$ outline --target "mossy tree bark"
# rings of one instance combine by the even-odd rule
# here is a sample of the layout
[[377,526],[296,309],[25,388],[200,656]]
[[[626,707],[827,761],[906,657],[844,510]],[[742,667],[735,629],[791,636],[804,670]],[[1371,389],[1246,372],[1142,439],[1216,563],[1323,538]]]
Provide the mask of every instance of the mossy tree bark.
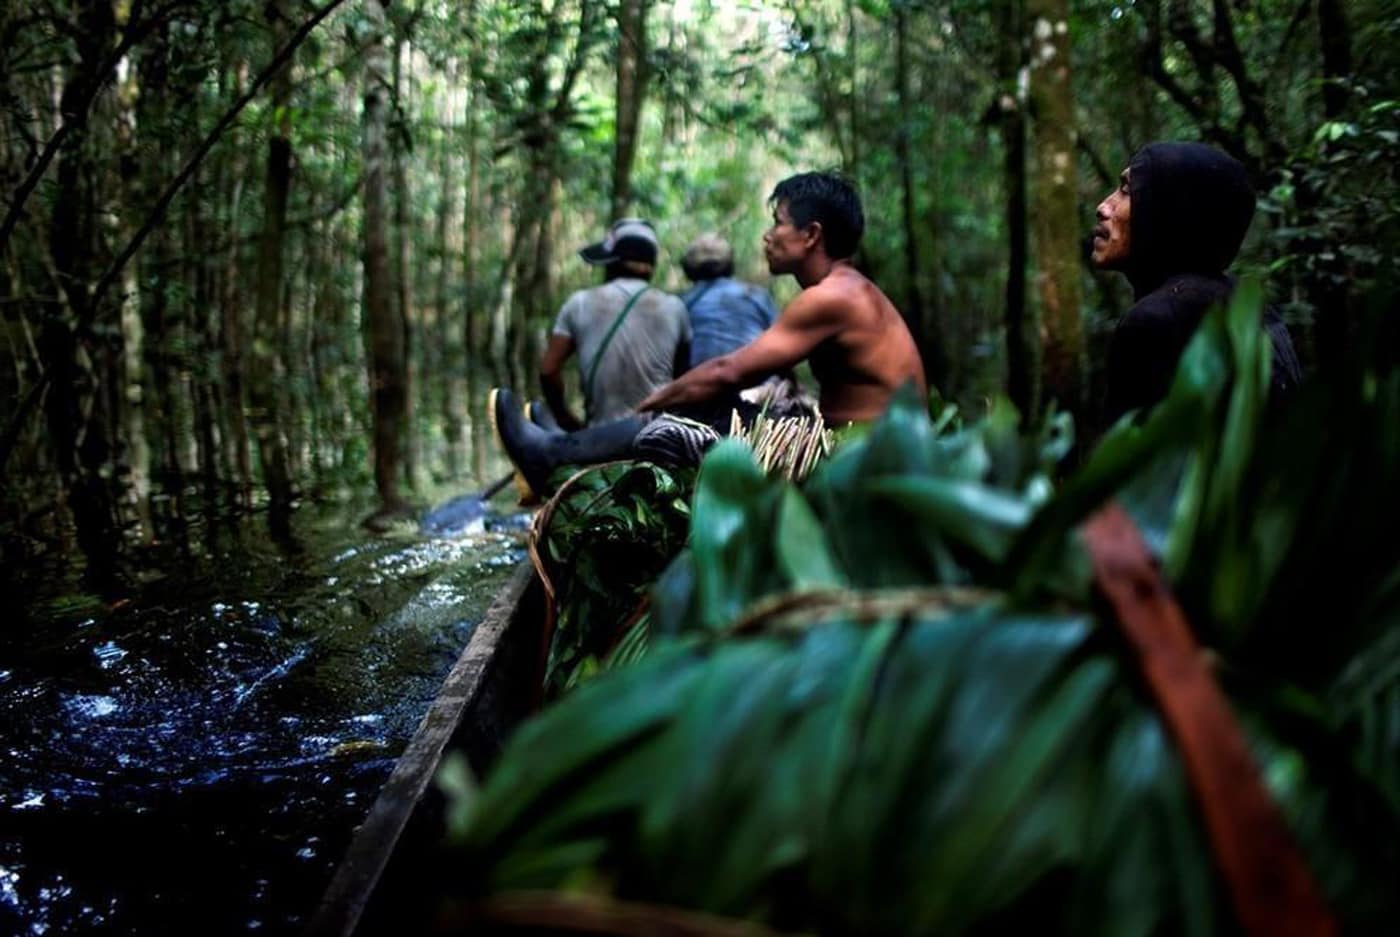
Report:
[[1072,92],[1067,0],[1030,0],[1028,9],[1031,33],[1030,80],[1034,142],[1034,192],[1033,225],[1042,350],[1043,400],[1054,402],[1078,416],[1083,412],[1084,341],[1083,337],[1080,244],[1082,233],[1077,201],[1074,103]]

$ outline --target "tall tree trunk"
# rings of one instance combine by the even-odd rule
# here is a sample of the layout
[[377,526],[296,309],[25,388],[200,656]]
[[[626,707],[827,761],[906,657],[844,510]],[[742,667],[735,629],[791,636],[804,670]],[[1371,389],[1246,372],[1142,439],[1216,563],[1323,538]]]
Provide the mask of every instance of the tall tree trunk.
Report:
[[388,253],[388,221],[386,207],[386,149],[388,97],[391,87],[385,42],[386,0],[365,0],[364,9],[370,28],[364,56],[363,156],[364,172],[363,213],[364,325],[373,426],[373,470],[382,513],[390,515],[407,507],[398,492],[402,463],[402,437],[406,398],[404,366],[403,327],[393,295]]
[[1004,150],[1003,180],[1006,202],[1005,220],[1008,240],[1008,262],[1005,295],[1004,324],[1007,347],[1007,383],[1009,396],[1026,420],[1033,420],[1038,404],[1036,397],[1038,387],[1034,322],[1028,322],[1025,275],[1028,248],[1025,119],[1025,90],[1023,81],[1027,81],[1021,0],[1005,0],[1001,7],[999,61],[999,74],[1002,90],[998,103]]
[[[119,436],[124,440],[123,455],[127,482],[122,499],[134,509],[140,540],[144,544],[150,544],[155,536],[152,520],[150,454],[145,427],[144,357],[139,278],[136,269],[129,266],[124,275],[119,322],[122,352],[118,398],[122,423]],[[136,159],[139,151],[135,132],[139,121],[135,106],[140,85],[138,70],[130,69],[125,77],[118,95],[119,118],[116,122],[120,160]],[[143,203],[139,173],[121,179],[121,209],[117,214],[117,240],[124,240],[131,235],[131,224]]]
[[478,89],[481,56],[476,32],[477,14],[477,0],[468,0],[466,15],[466,30],[468,37],[465,119],[465,142],[467,173],[465,203],[463,209],[462,268],[463,276],[461,321],[463,341],[463,359],[468,375],[472,374],[479,345],[479,330],[474,326],[480,315],[478,307],[481,293],[478,286],[476,219],[484,215],[480,194],[480,170],[478,156]]
[[[860,96],[859,43],[855,0],[845,0],[846,31],[846,53],[849,83],[846,92],[850,147],[850,161],[845,170],[859,183],[861,179],[862,163]],[[867,262],[873,260],[867,256]]]
[[1083,414],[1084,341],[1081,314],[1080,255],[1081,226],[1077,208],[1074,115],[1068,33],[1068,0],[1028,0],[1032,42],[1030,82],[1035,147],[1034,231],[1041,327],[1043,374],[1047,397],[1078,416]]
[[[245,411],[246,404],[243,312],[244,306],[240,250],[237,239],[230,238],[223,269],[223,281],[220,299],[220,335],[223,391],[229,435],[232,442],[233,475],[237,482],[241,501],[245,506],[251,502],[252,484],[251,450]],[[228,192],[225,200],[230,227],[237,230],[244,185],[244,173],[240,158],[240,148],[235,145],[228,148],[224,171],[228,179]],[[235,96],[241,92],[247,69],[245,64],[236,67],[233,87]]]
[[394,276],[399,320],[403,331],[402,346],[404,444],[403,449],[403,476],[409,490],[415,490],[419,458],[417,434],[413,432],[413,367],[414,343],[413,339],[415,302],[414,271],[409,259],[412,234],[409,221],[412,198],[406,167],[408,128],[401,123],[407,120],[410,104],[404,89],[403,62],[405,55],[412,57],[411,45],[396,36],[393,45],[393,91],[394,109],[399,118],[391,147],[394,196],[393,228],[394,232]]
[[456,331],[449,326],[456,320],[451,314],[452,307],[453,231],[452,223],[455,219],[457,186],[452,155],[456,148],[455,127],[458,62],[452,58],[447,65],[447,89],[439,119],[443,129],[439,142],[438,162],[439,196],[438,221],[435,239],[438,250],[434,296],[436,339],[435,372],[441,388],[441,403],[448,475],[455,476],[459,470],[463,429],[461,406],[463,375],[460,370],[461,356],[456,353]]
[[616,137],[614,155],[611,218],[616,219],[626,215],[631,199],[631,174],[638,139],[640,116],[644,99],[647,74],[646,62],[647,48],[646,18],[649,4],[648,0],[621,0],[618,11],[618,50],[616,68]]
[[49,436],[77,533],[79,545],[88,559],[88,577],[99,590],[113,585],[117,528],[114,499],[102,473],[111,455],[103,402],[103,377],[98,371],[108,357],[93,334],[81,329],[80,323],[89,313],[100,235],[96,174],[86,110],[114,34],[115,19],[110,2],[73,3],[74,39],[77,55],[63,86],[60,104],[63,120],[73,127],[59,151],[48,245],[63,300],[50,303],[41,335],[40,350],[51,385],[46,404]]
[[[209,501],[215,501],[220,474],[218,460],[222,442],[219,430],[218,409],[218,377],[214,367],[218,337],[211,273],[212,258],[200,251],[187,253],[192,302],[188,305],[192,335],[191,366],[186,368],[192,387],[193,428],[198,442],[198,465],[204,485],[204,494]],[[187,199],[187,243],[193,245],[209,243],[216,235],[204,211],[201,193],[207,191],[217,193],[217,186],[212,178],[206,187],[195,180]]]
[[[281,338],[285,225],[290,186],[291,151],[289,106],[292,86],[290,68],[285,66],[271,82],[271,98],[275,123],[269,141],[256,277],[254,335],[251,352],[252,373],[257,376],[248,387],[253,426],[265,484],[273,512],[285,512],[292,500],[292,486],[288,465],[287,443],[282,428],[281,388],[286,380],[286,365]],[[274,0],[265,8],[272,19],[273,47],[281,48],[289,32],[284,0]]]
[[[149,402],[159,446],[158,463],[171,488],[180,488],[181,465],[179,460],[178,419],[175,385],[179,367],[173,356],[172,315],[169,306],[172,293],[166,282],[166,273],[175,267],[174,251],[169,226],[163,223],[150,236],[151,250],[132,260],[141,272],[138,279],[152,284],[152,288],[141,294],[144,332],[149,339],[144,345],[147,369],[151,376]],[[145,106],[138,125],[169,131],[172,110],[168,103],[176,96],[170,80],[171,51],[168,30],[162,30],[142,61],[140,78],[144,92],[138,100]],[[146,166],[146,201],[171,170],[174,160],[173,151],[167,148],[157,152]]]
[[896,42],[895,87],[900,123],[894,142],[901,180],[901,195],[904,237],[904,259],[906,286],[906,317],[919,345],[930,382],[936,387],[944,390],[946,375],[946,359],[938,322],[932,321],[924,305],[918,236],[916,196],[910,141],[911,131],[909,120],[915,109],[909,93],[908,44],[908,10],[904,1],[895,4],[895,38]]

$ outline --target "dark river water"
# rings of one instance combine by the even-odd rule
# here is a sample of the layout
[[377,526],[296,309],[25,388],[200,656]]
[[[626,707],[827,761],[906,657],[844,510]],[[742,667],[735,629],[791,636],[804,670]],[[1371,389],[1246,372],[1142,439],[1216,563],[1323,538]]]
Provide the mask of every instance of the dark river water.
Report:
[[426,538],[410,523],[376,538],[359,528],[364,505],[301,506],[275,539],[260,514],[193,521],[147,545],[125,566],[126,589],[87,592],[71,557],[44,550],[21,563],[6,562],[0,634],[0,934],[159,934],[296,933],[313,910],[341,854],[496,589],[524,555],[523,519],[503,495],[482,529],[450,539]]

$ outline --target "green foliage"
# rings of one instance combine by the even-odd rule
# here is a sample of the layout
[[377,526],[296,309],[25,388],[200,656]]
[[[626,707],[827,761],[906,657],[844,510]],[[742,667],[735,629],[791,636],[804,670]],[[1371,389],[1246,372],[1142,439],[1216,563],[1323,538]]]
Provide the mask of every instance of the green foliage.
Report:
[[[1400,723],[1400,543],[1384,529],[1400,478],[1400,373],[1363,360],[1348,384],[1311,390],[1280,413],[1263,410],[1269,358],[1258,324],[1258,289],[1246,289],[1230,310],[1209,316],[1184,358],[1169,398],[1139,425],[1125,420],[1054,496],[1044,479],[1068,443],[1063,429],[1022,440],[1008,410],[953,434],[935,435],[917,400],[901,399],[869,435],[843,445],[804,490],[764,477],[737,443],[715,448],[698,477],[690,545],[656,586],[654,646],[642,659],[575,693],[520,731],[460,829],[465,896],[521,887],[584,888],[759,919],[778,927],[837,933],[951,933],[1031,927],[1074,934],[1229,933],[1228,913],[1175,750],[1095,617],[1075,528],[1104,500],[1119,496],[1158,548],[1201,636],[1224,657],[1223,676],[1268,783],[1334,909],[1352,929],[1375,929],[1398,912],[1386,870],[1400,846],[1400,751],[1393,728]],[[1321,426],[1376,441],[1364,459],[1279,461],[1279,448],[1318,438]],[[1354,550],[1336,537],[1346,527],[1360,532]]]
[[629,643],[618,648],[620,661],[632,660],[645,646],[647,623],[639,622],[622,632],[646,591],[685,541],[690,513],[686,499],[690,479],[648,463],[614,463],[585,471],[563,486],[540,529],[538,546],[554,587],[558,613],[545,673],[546,692],[556,693],[595,673],[621,639]]
[[1364,289],[1374,282],[1385,260],[1381,248],[1400,226],[1400,102],[1384,91],[1384,97],[1362,84],[1350,89],[1358,103],[1354,119],[1323,121],[1260,205],[1274,219],[1279,255],[1272,260],[1271,271],[1295,281],[1326,283],[1331,290]]

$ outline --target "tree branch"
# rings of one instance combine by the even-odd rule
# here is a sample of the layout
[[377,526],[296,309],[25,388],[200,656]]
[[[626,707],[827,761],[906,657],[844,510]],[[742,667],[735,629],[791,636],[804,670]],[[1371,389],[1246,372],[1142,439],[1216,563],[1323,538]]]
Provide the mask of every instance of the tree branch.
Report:
[[1210,114],[1191,93],[1180,84],[1166,69],[1163,57],[1160,11],[1153,7],[1143,13],[1147,28],[1147,36],[1143,44],[1143,56],[1142,67],[1145,74],[1167,93],[1169,97],[1195,121],[1206,137],[1238,157],[1247,155],[1242,135],[1237,131],[1223,125],[1217,115]]
[[72,113],[64,115],[64,122],[50,139],[24,179],[16,189],[6,214],[0,225],[0,254],[4,251],[22,213],[23,207],[67,137],[86,123],[90,107],[107,82],[113,71],[135,44],[143,39],[171,13],[192,0],[173,0],[144,20],[137,22],[141,2],[136,2],[119,45],[96,71],[84,97]]
[[[293,231],[310,227],[319,222],[331,219],[343,211],[359,192],[363,179],[362,173],[331,202],[317,210],[287,220],[283,225],[284,231]],[[159,264],[150,265],[147,269],[164,270],[194,260],[201,260],[217,256],[230,249],[255,243],[262,237],[260,232],[218,242],[196,254],[186,254],[165,258]]]
[[[1231,76],[1236,86],[1241,104],[1243,120],[1254,127],[1258,133],[1265,148],[1265,155],[1269,162],[1279,162],[1286,154],[1284,149],[1275,139],[1259,94],[1259,90],[1248,74],[1247,67],[1235,36],[1232,17],[1227,0],[1213,0],[1214,14],[1214,47],[1224,68]],[[1244,158],[1242,153],[1236,155]]]
[[165,212],[175,197],[198,168],[204,157],[243,110],[291,58],[297,49],[321,21],[342,4],[345,0],[329,0],[305,21],[254,80],[248,89],[233,105],[207,135],[179,173],[165,189],[145,222],[99,280],[82,315],[82,325],[90,323],[100,303],[101,298],[158,224],[163,220]]

